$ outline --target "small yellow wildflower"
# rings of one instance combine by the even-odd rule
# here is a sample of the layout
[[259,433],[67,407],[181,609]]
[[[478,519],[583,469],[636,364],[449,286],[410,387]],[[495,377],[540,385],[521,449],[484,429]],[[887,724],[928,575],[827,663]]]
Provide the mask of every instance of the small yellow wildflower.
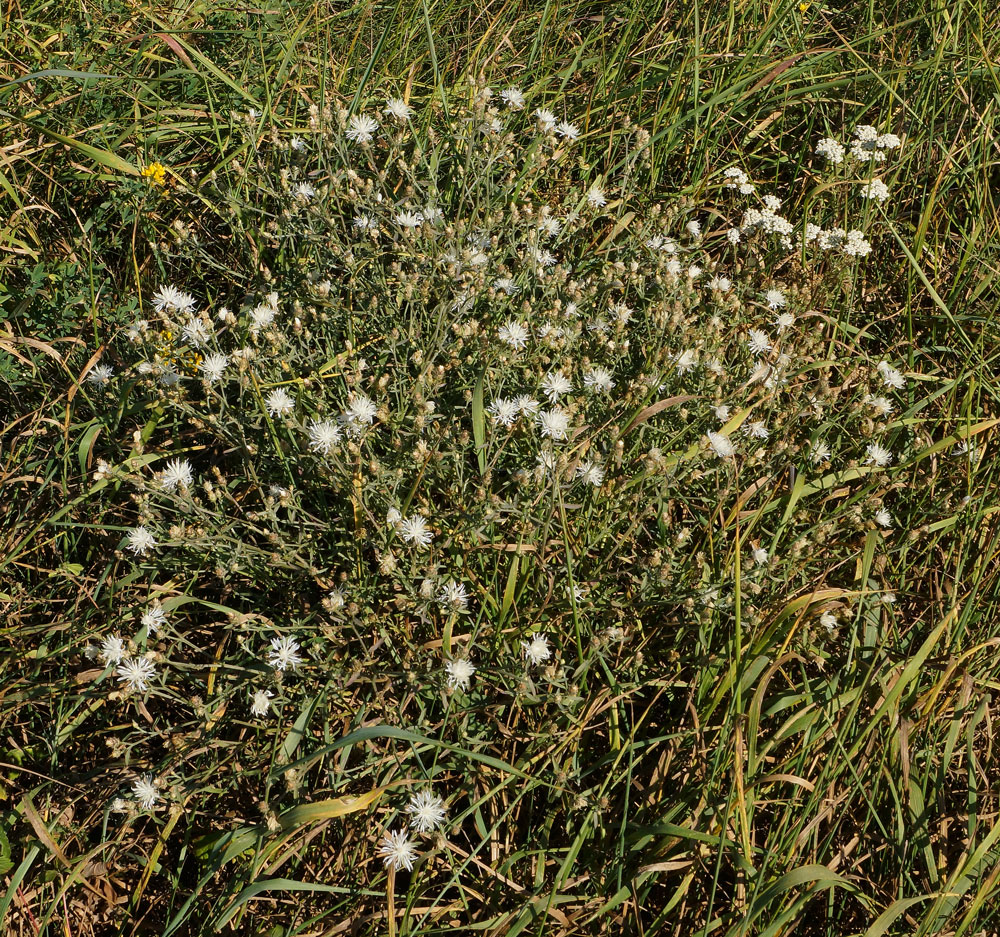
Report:
[[154,186],[161,186],[165,185],[166,173],[166,169],[159,161],[146,165],[142,171],[142,176],[149,179]]

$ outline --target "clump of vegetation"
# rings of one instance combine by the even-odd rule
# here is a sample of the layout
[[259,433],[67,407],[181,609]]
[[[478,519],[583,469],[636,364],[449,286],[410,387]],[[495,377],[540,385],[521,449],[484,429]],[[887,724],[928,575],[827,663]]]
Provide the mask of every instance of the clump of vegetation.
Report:
[[[587,116],[574,95],[472,74],[423,90],[390,79],[314,100],[295,119],[234,108],[212,172],[186,173],[151,151],[117,195],[135,219],[162,218],[134,295],[110,297],[108,341],[62,354],[38,338],[28,347],[70,370],[71,390],[4,428],[3,449],[30,479],[48,462],[62,502],[35,522],[42,500],[12,506],[4,604],[13,645],[5,797],[17,793],[3,906],[14,932],[40,934],[57,926],[111,933],[152,926],[157,933],[429,933],[444,927],[503,933],[671,932],[671,925],[736,934],[883,933],[922,898],[920,934],[972,926],[992,886],[972,890],[996,837],[971,827],[964,845],[930,833],[925,805],[949,778],[960,732],[974,761],[984,714],[966,669],[993,645],[970,634],[970,604],[940,597],[984,588],[993,548],[975,481],[986,470],[991,420],[949,346],[916,340],[893,314],[899,288],[878,273],[900,255],[917,265],[891,214],[910,140],[906,112],[850,115],[777,160],[796,169],[764,173],[754,155],[718,150],[707,167],[664,192],[658,181],[656,127],[626,118],[599,154],[585,151]],[[904,855],[924,860],[936,890],[897,894]],[[11,389],[44,371],[9,334]],[[44,589],[28,551],[55,559]],[[916,747],[939,732],[942,745],[918,767]],[[960,558],[947,588],[938,579],[944,557]]]

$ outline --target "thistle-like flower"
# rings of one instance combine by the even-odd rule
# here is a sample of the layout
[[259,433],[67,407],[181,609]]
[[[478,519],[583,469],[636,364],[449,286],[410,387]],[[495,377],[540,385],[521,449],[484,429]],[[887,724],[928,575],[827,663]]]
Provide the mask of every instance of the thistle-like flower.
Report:
[[115,672],[120,682],[124,683],[129,691],[147,691],[150,681],[156,677],[155,667],[151,661],[144,657],[134,657],[123,660]]
[[563,441],[568,437],[569,427],[569,417],[567,412],[558,407],[554,407],[548,410],[541,411],[537,414],[536,419],[540,431],[543,437],[548,437],[556,441]]
[[709,445],[716,457],[721,458],[728,458],[734,455],[736,450],[732,442],[726,435],[710,431],[707,434]]
[[158,544],[152,533],[145,526],[140,526],[130,531],[127,536],[127,548],[138,556],[144,556],[151,550],[156,548]]
[[452,581],[448,581],[441,586],[437,595],[437,601],[445,610],[463,613],[468,610],[468,594],[464,584]]
[[251,701],[250,708],[252,714],[258,718],[266,715],[270,709],[270,701],[273,696],[271,692],[262,688],[256,690],[250,697]]
[[114,375],[113,369],[107,365],[95,365],[86,377],[89,382],[99,386],[104,386],[108,384]]
[[147,629],[147,634],[154,637],[168,621],[165,613],[162,608],[155,606],[145,611],[140,620],[140,624]]
[[163,285],[156,290],[152,296],[152,303],[157,312],[169,314],[190,314],[194,309],[196,304],[194,298],[189,294],[178,289],[172,285]]
[[423,516],[416,514],[401,521],[399,525],[399,533],[402,539],[420,549],[427,548],[433,539],[433,533]]
[[229,357],[222,353],[212,353],[204,357],[199,366],[205,380],[210,384],[221,381],[230,362]]
[[606,368],[600,367],[594,367],[585,374],[583,380],[585,387],[598,392],[606,393],[611,391],[614,387],[615,383],[612,379],[611,374]]
[[467,659],[461,658],[447,661],[445,667],[447,684],[450,688],[466,690],[470,685],[471,680],[477,668]]
[[447,812],[443,799],[429,790],[416,791],[411,797],[410,801],[406,808],[406,812],[412,817],[411,824],[414,830],[418,832],[429,832],[442,826],[446,819]]
[[189,461],[185,459],[175,458],[167,463],[166,467],[158,474],[161,487],[168,491],[173,491],[178,488],[187,489],[193,485],[194,479],[192,467]]
[[399,98],[391,98],[387,100],[383,113],[394,118],[401,123],[407,122],[413,113],[413,109],[403,100]]
[[333,451],[341,440],[342,432],[340,428],[333,420],[317,420],[313,419],[310,423],[308,429],[311,450],[327,455]]
[[378,129],[379,125],[377,120],[370,116],[362,114],[356,114],[351,116],[345,135],[349,140],[362,144],[368,144],[373,138],[375,133]]
[[290,667],[294,671],[303,662],[303,658],[297,653],[300,649],[300,645],[290,636],[281,636],[270,639],[271,648],[267,655],[267,663],[278,671],[284,671]]
[[500,97],[511,110],[520,110],[524,108],[525,104],[525,99],[521,89],[514,87],[510,87],[500,92]]
[[520,323],[514,320],[510,320],[498,330],[498,338],[516,350],[523,349],[526,345],[530,334],[527,328]]
[[132,792],[137,801],[139,806],[144,810],[151,810],[154,806],[161,798],[159,793],[151,776],[147,774],[135,780],[132,787]]
[[128,652],[125,646],[123,639],[117,635],[109,635],[104,640],[99,651],[99,655],[106,664],[117,665],[123,659],[128,656]]
[[383,858],[386,867],[391,867],[397,871],[404,869],[410,872],[417,857],[417,853],[414,845],[407,835],[405,828],[400,830],[387,832],[381,841],[378,851],[378,855]]
[[866,457],[865,464],[872,464],[878,467],[886,467],[893,461],[893,453],[888,449],[877,443],[871,443],[866,448]]
[[543,633],[538,633],[532,636],[530,640],[521,642],[522,650],[524,656],[529,664],[539,665],[550,659],[551,655],[551,650],[548,640],[547,635]]
[[541,390],[551,403],[557,402],[559,397],[572,391],[572,383],[562,372],[557,371],[547,373],[541,383]]
[[291,413],[294,407],[294,400],[284,388],[276,388],[270,392],[265,400],[265,405],[268,413],[273,417],[283,416]]

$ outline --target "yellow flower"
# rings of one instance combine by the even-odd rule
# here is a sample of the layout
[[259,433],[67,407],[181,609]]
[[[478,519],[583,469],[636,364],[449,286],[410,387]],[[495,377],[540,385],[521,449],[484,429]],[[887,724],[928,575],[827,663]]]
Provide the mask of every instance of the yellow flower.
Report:
[[802,14],[806,13],[809,8],[811,4],[808,2],[801,2],[799,5],[799,9]]
[[166,173],[166,169],[159,161],[146,165],[142,171],[142,176],[149,179],[152,184],[156,186],[161,186],[165,185]]

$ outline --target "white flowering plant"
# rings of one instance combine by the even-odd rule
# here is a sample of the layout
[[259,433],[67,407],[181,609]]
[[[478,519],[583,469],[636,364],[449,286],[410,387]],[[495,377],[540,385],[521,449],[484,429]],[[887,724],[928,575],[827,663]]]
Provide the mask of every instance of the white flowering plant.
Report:
[[[88,388],[102,433],[89,439],[97,466],[73,491],[82,500],[100,498],[113,522],[89,525],[90,545],[106,566],[102,612],[66,644],[84,714],[109,733],[109,756],[79,803],[109,829],[105,862],[123,864],[137,841],[152,848],[185,823],[192,859],[165,932],[176,932],[204,892],[212,899],[196,916],[222,928],[295,851],[301,879],[324,857],[316,885],[344,898],[337,913],[374,915],[404,889],[418,928],[430,928],[444,906],[459,925],[526,923],[548,894],[576,916],[632,900],[623,875],[663,907],[648,870],[690,869],[675,899],[692,900],[691,924],[706,927],[722,864],[738,888],[772,888],[789,921],[807,908],[772,882],[818,864],[846,890],[853,880],[831,869],[835,837],[769,865],[732,810],[722,754],[735,746],[754,786],[790,779],[812,795],[824,769],[805,765],[798,733],[828,731],[812,714],[860,706],[864,680],[841,693],[837,681],[885,655],[923,654],[906,629],[926,583],[902,583],[897,567],[957,527],[990,420],[955,419],[956,376],[881,319],[868,268],[898,247],[881,211],[905,128],[858,124],[814,143],[807,173],[778,185],[755,178],[753,163],[721,163],[681,192],[650,198],[652,133],[636,122],[601,161],[581,158],[588,123],[571,98],[473,78],[425,96],[392,87],[310,109],[306,124],[259,133],[261,114],[239,115],[233,132],[254,158],[204,181],[197,193],[219,210],[213,243],[190,235],[157,246],[158,278],[143,284],[138,316],[114,339],[115,368],[91,368]],[[450,898],[476,868],[499,882],[464,908]],[[718,723],[719,712],[751,700],[735,722]],[[822,701],[807,707],[778,677]]]

